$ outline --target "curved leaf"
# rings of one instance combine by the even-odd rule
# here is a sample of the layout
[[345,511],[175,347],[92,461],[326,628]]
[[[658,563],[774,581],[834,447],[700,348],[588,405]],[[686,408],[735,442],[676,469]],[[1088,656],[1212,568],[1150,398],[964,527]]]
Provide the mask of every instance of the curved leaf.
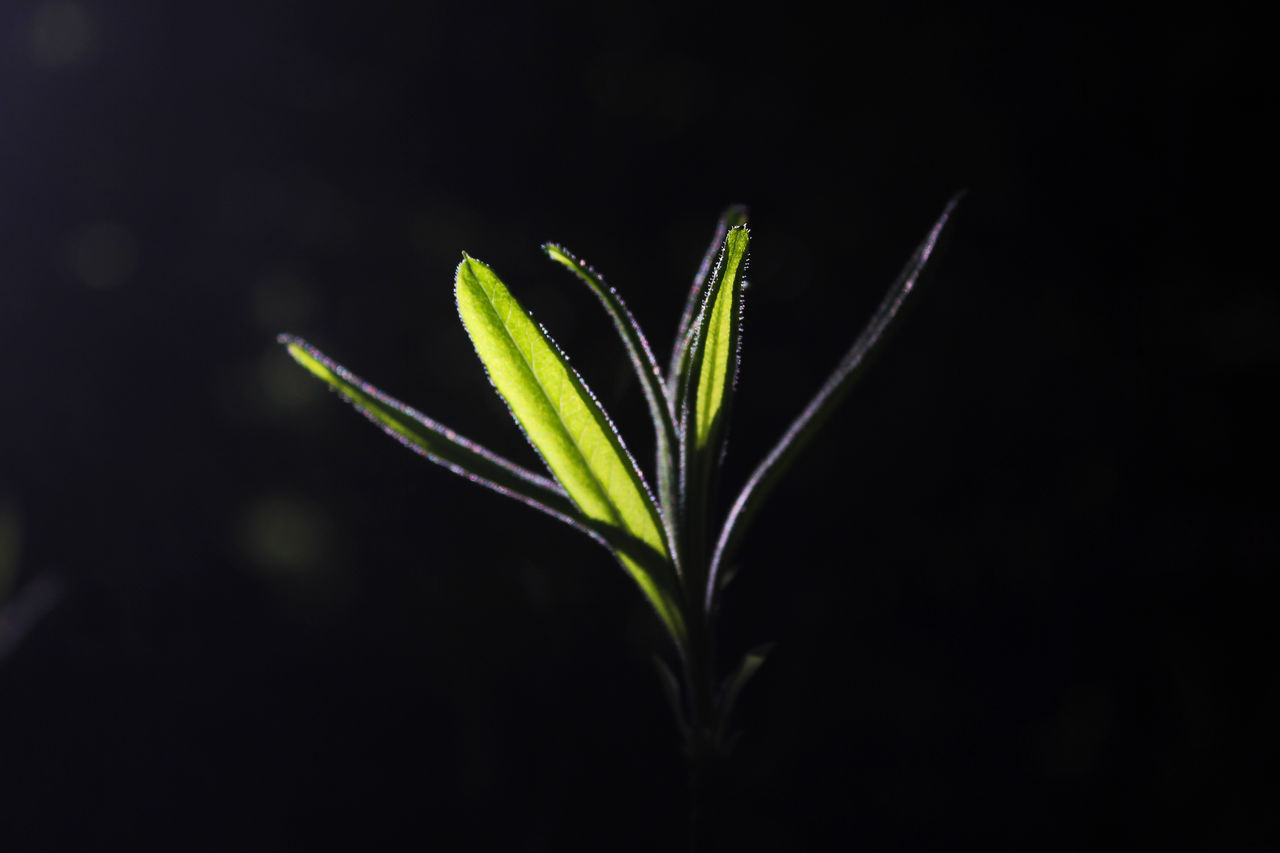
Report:
[[[639,471],[605,413],[557,347],[525,311],[489,267],[465,254],[457,270],[455,290],[460,316],[491,381],[512,412],[526,436],[582,514],[594,522],[623,531],[664,560],[670,560],[660,513]],[[679,643],[685,630],[674,597],[674,581],[654,565],[646,565],[623,553],[618,556]]]
[[667,663],[658,655],[654,655],[653,659],[661,687],[682,736],[688,738],[688,725],[685,719],[684,705],[680,683],[675,674]]
[[563,265],[578,276],[600,300],[612,320],[627,351],[647,402],[655,428],[656,440],[657,473],[660,505],[667,520],[675,510],[675,474],[672,462],[676,445],[676,432],[666,388],[658,365],[647,340],[636,321],[621,298],[592,267],[579,259],[559,245],[548,243],[542,247],[549,257]]
[[[717,224],[713,239],[705,253],[686,299],[675,337],[668,375],[668,386],[674,390],[680,370],[682,359],[687,348],[686,339],[700,307],[702,287],[711,273],[727,233],[731,228],[745,225],[747,221],[747,208],[744,204],[731,205],[722,214]],[[673,395],[673,406],[678,405],[681,397]]]
[[699,371],[694,408],[693,429],[694,446],[701,452],[718,453],[724,430],[729,401],[735,384],[740,355],[739,348],[743,289],[747,264],[749,233],[744,226],[732,229],[726,237],[724,253],[708,298],[710,312],[705,322],[700,325],[700,342],[695,348]]
[[505,459],[425,416],[413,408],[386,394],[349,371],[300,338],[282,334],[278,339],[299,364],[339,393],[344,399],[390,435],[419,454],[470,480],[522,501],[581,528],[583,520],[565,491],[556,483]]
[[913,290],[962,194],[953,197],[892,285],[871,319],[819,391],[752,474],[734,502],[719,536],[705,590],[705,602],[708,609],[713,605],[718,574],[726,561],[731,558],[749,522],[780,477],[799,452],[844,397],[883,338],[884,334]]
[[767,643],[754,647],[745,654],[732,674],[724,681],[719,708],[718,738],[723,742],[728,734],[727,727],[735,705],[742,690],[762,665],[775,644]]
[[737,373],[742,296],[749,244],[749,233],[744,225],[730,229],[726,236],[717,266],[706,287],[701,310],[692,330],[692,336],[682,372],[681,432],[680,461],[682,517],[686,526],[682,533],[688,564],[686,575],[699,589],[705,576],[705,545],[707,517],[715,497],[712,490],[713,472],[722,452],[729,404]]

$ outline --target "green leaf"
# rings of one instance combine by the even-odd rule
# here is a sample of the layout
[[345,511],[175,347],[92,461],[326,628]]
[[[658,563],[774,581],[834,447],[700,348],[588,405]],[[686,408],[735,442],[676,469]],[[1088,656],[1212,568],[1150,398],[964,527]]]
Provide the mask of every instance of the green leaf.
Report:
[[300,365],[325,382],[364,415],[410,449],[468,479],[524,502],[575,526],[584,527],[585,521],[562,488],[554,482],[505,459],[425,416],[359,378],[300,338],[284,335],[278,339]]
[[731,229],[726,238],[724,253],[708,296],[710,311],[705,322],[701,323],[694,357],[699,369],[694,410],[694,446],[701,452],[707,451],[718,454],[724,429],[730,397],[735,384],[739,360],[739,341],[741,326],[742,297],[750,234],[744,226]]
[[[668,520],[675,507],[675,474],[673,462],[674,450],[677,445],[676,431],[667,392],[660,370],[647,340],[636,321],[621,298],[592,267],[579,259],[559,245],[547,243],[542,247],[549,257],[563,265],[578,276],[598,298],[609,315],[625,347],[643,391],[655,427],[656,441],[657,472],[660,503]],[[668,537],[674,535],[668,530]]]
[[892,285],[872,318],[815,396],[752,474],[738,495],[724,523],[717,543],[705,589],[705,603],[708,608],[713,606],[718,575],[727,560],[731,559],[749,523],[773,487],[801,450],[826,420],[865,369],[870,356],[876,353],[885,333],[914,289],[935,249],[949,219],[963,194],[951,199]]
[[[718,222],[714,236],[705,253],[686,299],[686,303],[681,315],[674,342],[668,375],[668,387],[674,389],[681,371],[682,360],[686,353],[693,323],[700,309],[702,289],[720,253],[726,235],[731,228],[745,225],[747,221],[747,208],[743,205],[732,205],[723,212]],[[682,397],[672,394],[673,405],[678,405]]]
[[364,415],[410,449],[472,481],[519,500],[577,528],[605,546],[627,565],[635,565],[637,571],[660,577],[666,566],[665,557],[650,546],[638,540],[628,532],[586,517],[557,483],[505,459],[432,420],[362,380],[299,338],[281,335],[280,340],[299,364],[329,385]]
[[737,226],[727,232],[717,266],[705,289],[702,307],[695,325],[684,367],[684,396],[681,408],[681,476],[682,516],[687,524],[683,534],[689,566],[685,573],[699,588],[705,576],[704,544],[707,518],[715,497],[712,492],[713,472],[722,452],[730,400],[737,373],[742,299],[749,244],[749,233],[745,226]]
[[[583,515],[601,525],[619,529],[665,560],[670,559],[661,516],[640,472],[601,407],[557,347],[525,311],[489,267],[465,254],[457,270],[455,289],[460,316],[491,381],[512,412],[526,436]],[[682,643],[686,632],[674,597],[675,579],[659,572],[660,564],[639,562],[627,553],[618,557],[658,612],[677,643]]]

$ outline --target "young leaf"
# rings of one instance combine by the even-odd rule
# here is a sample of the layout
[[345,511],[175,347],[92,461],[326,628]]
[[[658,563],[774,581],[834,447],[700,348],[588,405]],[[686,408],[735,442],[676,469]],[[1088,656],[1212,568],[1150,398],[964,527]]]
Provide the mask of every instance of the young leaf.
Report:
[[[536,450],[582,514],[600,524],[625,532],[664,560],[670,560],[661,516],[639,471],[605,413],[554,343],[524,310],[490,268],[465,254],[457,270],[455,290],[460,317],[492,382]],[[679,644],[685,631],[674,597],[674,579],[658,572],[658,566],[639,562],[626,553],[618,557],[647,596]]]
[[675,674],[661,656],[654,654],[653,659],[661,687],[683,737],[688,737],[688,727],[685,721],[685,715],[680,684]]
[[[747,221],[747,208],[743,205],[733,205],[726,209],[719,219],[713,239],[705,253],[687,297],[675,337],[668,375],[668,388],[675,389],[686,347],[686,339],[700,307],[703,286],[719,254],[726,235],[731,228],[745,225]],[[673,394],[672,399],[674,409],[682,398]]]
[[410,449],[464,477],[528,504],[576,526],[582,527],[585,520],[558,484],[505,459],[436,422],[364,381],[301,339],[282,334],[278,339],[300,365],[325,382],[364,415]]
[[892,285],[870,321],[816,395],[752,474],[737,497],[721,530],[712,561],[705,591],[705,604],[711,608],[716,590],[717,576],[725,561],[731,558],[749,522],[789,464],[831,413],[861,374],[870,355],[874,354],[886,331],[913,290],[962,194],[953,197]]
[[718,454],[732,391],[735,385],[739,359],[739,344],[743,287],[750,233],[743,227],[736,227],[728,233],[720,266],[707,298],[709,314],[700,327],[699,341],[695,346],[694,358],[699,369],[694,410],[693,429],[694,445],[700,451]]
[[729,403],[737,372],[742,293],[749,245],[749,233],[744,225],[730,229],[726,236],[717,266],[705,289],[702,307],[692,330],[692,337],[682,370],[681,439],[680,467],[682,507],[687,529],[683,531],[691,573],[699,587],[704,577],[697,567],[704,565],[704,538],[706,518],[714,498],[711,488],[713,470],[721,455]]
[[[666,568],[665,557],[626,531],[584,516],[558,484],[505,459],[472,442],[368,384],[299,338],[281,335],[280,341],[286,344],[291,355],[307,370],[327,383],[354,407],[410,449],[472,481],[519,500],[577,528],[607,547],[626,566],[630,574],[641,572],[660,578]],[[663,621],[680,625],[679,613],[663,616]]]
[[560,263],[578,276],[600,300],[613,322],[627,351],[647,402],[655,428],[657,467],[660,505],[665,511],[664,519],[675,511],[675,474],[672,462],[673,452],[676,445],[676,432],[664,382],[652,351],[638,324],[614,289],[606,284],[595,270],[559,245],[547,243],[542,247],[550,258]]
[[733,709],[742,690],[761,666],[774,646],[774,643],[766,643],[753,648],[746,653],[732,675],[725,681],[719,711],[718,737],[722,742],[727,732],[727,726]]

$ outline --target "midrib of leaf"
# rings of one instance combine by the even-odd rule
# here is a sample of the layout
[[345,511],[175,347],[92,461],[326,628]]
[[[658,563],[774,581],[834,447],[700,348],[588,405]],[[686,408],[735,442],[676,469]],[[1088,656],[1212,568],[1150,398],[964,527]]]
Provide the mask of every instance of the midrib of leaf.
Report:
[[[698,450],[706,452],[708,443],[713,439],[712,430],[725,403],[736,372],[737,342],[742,277],[749,238],[745,229],[734,229],[726,239],[726,258],[722,261],[724,278],[716,289],[710,316],[705,326],[705,343],[703,344],[695,408],[696,437]],[[723,430],[724,418],[719,418],[719,431]],[[710,448],[710,452],[716,453],[718,448]]]
[[[682,524],[680,531],[682,552],[686,560],[686,569],[681,579],[691,600],[697,601],[709,569],[707,547],[712,504],[715,500],[713,471],[721,449],[730,362],[737,355],[735,346],[738,318],[736,314],[750,238],[745,226],[735,226],[726,234],[714,272],[707,280],[698,314],[688,333],[688,348],[681,361],[678,386],[681,390],[680,500]],[[716,325],[723,327],[718,334],[712,327]]]
[[[632,528],[620,507],[611,498],[613,481],[617,466],[626,464],[629,460],[624,447],[610,447],[618,458],[614,465],[606,466],[607,480],[602,481],[592,462],[602,448],[598,442],[591,448],[583,448],[583,437],[595,419],[589,409],[589,403],[583,402],[582,421],[576,434],[564,415],[564,385],[571,380],[568,373],[573,368],[562,363],[564,372],[560,372],[555,405],[548,405],[582,461],[579,467],[587,473],[596,487],[596,498],[609,518],[605,519],[625,529]],[[522,343],[513,333],[510,319],[520,306],[508,291],[505,317],[499,314],[499,307],[491,290],[469,265],[479,263],[467,255],[464,263],[484,294],[488,305],[499,322],[498,326],[519,355],[528,373],[550,404],[550,392],[538,370],[534,336],[538,329],[531,319],[526,340]],[[668,552],[652,511],[639,513],[649,522],[642,529],[633,531],[641,541],[657,550],[665,558]],[[636,494],[634,498],[643,505],[648,494],[641,476],[632,466],[634,479],[629,485]],[[606,421],[603,426],[596,420],[596,425],[604,435],[604,442],[608,443],[608,433],[613,429],[601,410],[601,416]],[[569,490],[570,498],[590,517],[591,511],[579,503],[579,498]],[[583,390],[588,400],[592,399],[584,384]],[[553,474],[555,470],[539,449]],[[554,348],[555,344],[547,337],[547,345]],[[519,309],[521,316],[528,318],[523,309]]]
[[[713,270],[726,234],[732,227],[745,225],[747,221],[747,207],[739,204],[731,206],[724,211],[718,221],[712,241],[705,252],[701,263],[696,273],[677,327],[667,381],[669,388],[675,389],[682,371],[683,360],[686,353],[688,336],[693,332],[692,325],[698,312],[702,287]],[[679,412],[675,408],[683,397],[677,394],[672,394],[673,415],[678,416]]]
[[[600,480],[592,462],[597,447],[589,449],[583,447],[583,438],[590,425],[585,418],[580,423],[578,434],[573,434],[573,427],[564,420],[564,389],[568,378],[561,372],[556,393],[556,405],[550,407],[566,433],[571,437],[573,445],[583,460],[582,467],[595,483],[600,492],[607,495],[609,491],[608,485]],[[529,352],[525,353],[520,343],[512,333],[510,327],[510,318],[514,310],[514,304],[509,304],[507,312],[500,325],[524,363],[528,371],[545,396],[549,393],[537,366],[537,360],[533,341],[526,339]],[[605,501],[605,507],[610,516],[609,520],[621,526],[625,526],[619,509],[610,501]],[[489,299],[491,305],[494,304],[492,295],[482,282],[481,288]]]

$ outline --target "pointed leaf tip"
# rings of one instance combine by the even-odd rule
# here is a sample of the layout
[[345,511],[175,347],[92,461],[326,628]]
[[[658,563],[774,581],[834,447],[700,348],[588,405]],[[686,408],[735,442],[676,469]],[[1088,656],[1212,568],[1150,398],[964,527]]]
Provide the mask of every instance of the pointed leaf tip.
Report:
[[716,497],[714,472],[722,457],[732,396],[738,368],[743,290],[750,238],[746,226],[735,226],[727,231],[715,269],[705,285],[699,312],[686,337],[686,347],[680,361],[677,383],[680,411],[680,499],[685,525],[682,533],[691,569],[684,574],[686,583],[701,584],[707,575],[705,551],[709,513]]
[[728,724],[742,690],[760,668],[776,644],[772,643],[763,643],[749,650],[743,657],[734,671],[724,682],[719,713],[720,717],[718,728],[720,739],[723,740],[728,730]]
[[786,469],[847,393],[864,369],[871,355],[878,351],[889,329],[921,278],[954,211],[964,194],[963,190],[951,198],[890,287],[873,315],[835,369],[809,403],[753,472],[735,500],[721,529],[712,559],[710,572],[704,592],[706,608],[712,608],[717,590],[717,575],[732,558],[749,522]]
[[745,226],[734,226],[728,233],[719,266],[707,295],[703,310],[705,318],[700,324],[699,333],[702,338],[696,358],[700,361],[695,404],[695,437],[698,448],[711,446],[712,452],[717,453],[729,396],[732,391],[738,368],[742,293],[748,256],[749,232]]
[[[740,204],[728,206],[720,216],[712,239],[696,272],[684,306],[676,332],[667,378],[669,387],[676,387],[690,329],[698,313],[702,297],[702,290],[712,272],[729,229],[747,224],[747,206]],[[675,393],[674,398],[678,406],[680,396]]]
[[323,381],[355,408],[408,448],[470,480],[522,501],[588,532],[589,525],[559,486],[548,479],[507,460],[429,418],[356,376],[299,337],[281,334],[277,340],[286,346],[290,355],[306,370]]
[[642,589],[679,643],[685,632],[674,596],[673,579],[664,576],[663,562],[670,557],[660,513],[640,473],[606,414],[557,346],[522,307],[490,267],[470,257],[459,266],[454,288],[460,317],[493,386],[502,397],[532,445],[583,515],[595,522],[623,531],[659,558],[656,565],[645,565],[620,553],[624,565]]
[[547,243],[542,246],[548,257],[569,270],[593,292],[611,319],[628,355],[645,398],[655,430],[655,452],[660,504],[668,537],[673,537],[672,515],[675,510],[675,474],[673,462],[678,439],[672,413],[672,404],[660,370],[647,339],[636,320],[614,288],[610,287],[591,265],[574,255],[559,244]]

